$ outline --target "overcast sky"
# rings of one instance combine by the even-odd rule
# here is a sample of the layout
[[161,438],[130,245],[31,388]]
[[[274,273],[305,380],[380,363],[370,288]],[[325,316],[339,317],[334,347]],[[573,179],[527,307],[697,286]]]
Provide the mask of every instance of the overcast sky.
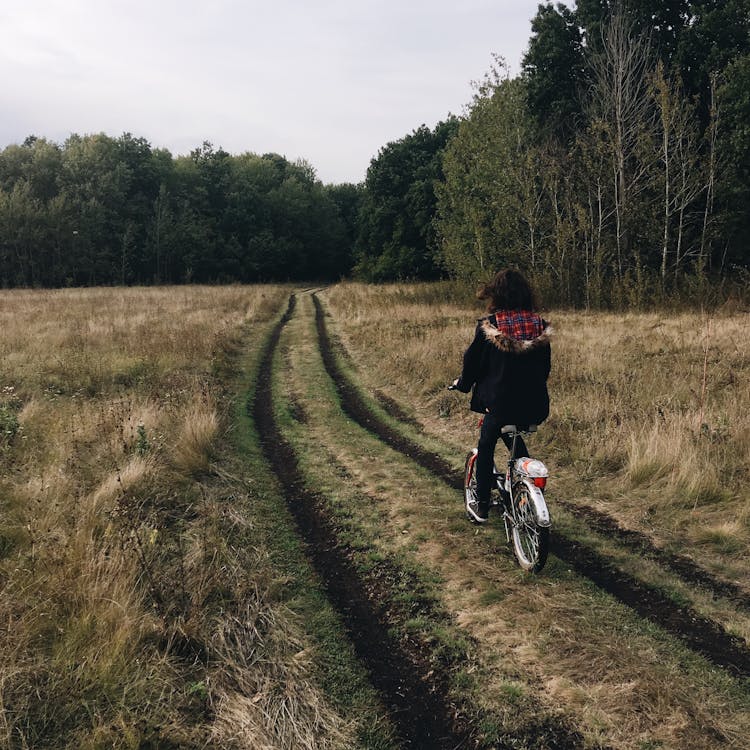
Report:
[[215,0],[0,0],[0,148],[33,134],[61,142],[71,133],[104,132],[115,137],[128,131],[176,154],[185,154],[206,140],[232,153],[273,151],[292,159],[307,158],[324,182],[360,182],[369,163],[385,143],[401,138],[424,123],[431,127],[451,113],[460,114],[472,96],[471,80],[481,79],[491,66],[493,53],[502,55],[517,74],[539,0]]

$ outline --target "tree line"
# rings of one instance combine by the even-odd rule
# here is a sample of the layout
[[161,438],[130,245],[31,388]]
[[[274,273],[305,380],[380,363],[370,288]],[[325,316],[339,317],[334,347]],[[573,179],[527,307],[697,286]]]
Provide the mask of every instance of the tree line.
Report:
[[[750,0],[655,1],[651,0],[578,0],[574,11],[561,3],[539,5],[520,76],[511,76],[501,57],[479,84],[463,118],[439,126],[432,135],[442,148],[433,176],[433,214],[421,233],[437,267],[453,277],[475,280],[506,264],[528,269],[551,302],[575,305],[622,305],[675,297],[705,298],[722,281],[746,290],[750,285],[750,27]],[[426,162],[421,156],[424,135],[417,131],[400,142],[402,172],[419,163],[412,182],[397,176],[382,191],[379,174],[394,158],[395,148],[384,149],[369,169],[364,190],[376,207],[364,213],[386,230],[389,206],[422,186]],[[407,264],[390,264],[391,277],[417,275]],[[359,255],[369,258],[371,230],[359,237]],[[369,260],[364,270],[377,276],[383,265]],[[399,258],[422,257],[408,246],[401,249]],[[454,132],[443,146],[438,136],[448,126]],[[387,240],[378,259],[392,257]]]
[[355,186],[324,186],[306,161],[291,162],[276,154],[234,156],[205,142],[187,156],[173,157],[167,150],[153,149],[145,139],[126,134],[116,138],[99,134],[69,137],[62,145],[31,136],[24,144],[8,146],[0,154],[0,283],[4,286],[59,286],[70,285],[297,280],[340,277],[351,270],[351,212],[358,192]]
[[361,184],[323,185],[307,161],[290,162],[279,154],[231,154],[206,143],[186,156],[175,156],[135,136],[73,135],[60,145],[35,136],[0,151],[0,283],[4,286],[206,282],[336,279],[350,275],[372,281],[452,277],[475,281],[504,264],[526,268],[551,302],[595,306],[618,305],[675,295],[698,295],[726,279],[747,285],[750,275],[750,0],[578,0],[574,10],[561,3],[539,5],[520,75],[511,76],[501,57],[479,83],[465,112],[431,128],[424,126],[380,149]]

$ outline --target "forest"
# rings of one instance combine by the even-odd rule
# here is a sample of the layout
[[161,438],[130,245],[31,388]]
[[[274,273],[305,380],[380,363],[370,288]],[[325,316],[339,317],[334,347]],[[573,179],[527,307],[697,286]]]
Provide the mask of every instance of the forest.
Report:
[[503,264],[526,268],[551,304],[593,307],[618,307],[675,298],[701,300],[747,288],[750,274],[750,40],[750,0],[622,0],[579,0],[574,9],[560,3],[539,5],[519,76],[513,76],[500,56],[476,86],[465,111],[431,127],[423,125],[378,150],[361,184],[323,185],[310,163],[273,154],[232,154],[207,142],[178,157],[136,135],[72,134],[61,144],[33,135],[0,151],[0,286],[25,287],[330,280],[353,277],[368,281],[455,279],[475,281]]

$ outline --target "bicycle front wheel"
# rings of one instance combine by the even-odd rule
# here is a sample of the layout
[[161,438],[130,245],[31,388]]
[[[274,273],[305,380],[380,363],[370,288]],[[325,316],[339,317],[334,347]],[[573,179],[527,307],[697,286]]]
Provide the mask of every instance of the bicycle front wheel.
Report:
[[514,488],[513,497],[517,522],[512,529],[512,543],[515,556],[521,568],[530,572],[539,572],[545,565],[549,550],[549,527],[539,525],[528,487],[520,481]]
[[466,509],[469,503],[476,501],[477,497],[476,474],[476,450],[473,450],[468,453],[465,461],[464,482],[464,503]]

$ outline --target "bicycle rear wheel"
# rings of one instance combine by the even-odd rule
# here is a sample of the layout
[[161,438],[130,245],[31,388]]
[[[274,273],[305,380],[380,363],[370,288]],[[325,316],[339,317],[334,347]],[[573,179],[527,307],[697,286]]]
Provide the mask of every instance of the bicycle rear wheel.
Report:
[[512,529],[512,544],[515,556],[519,564],[525,571],[538,572],[545,566],[549,550],[549,527],[539,525],[528,488],[520,481],[514,488],[513,494],[517,523]]

